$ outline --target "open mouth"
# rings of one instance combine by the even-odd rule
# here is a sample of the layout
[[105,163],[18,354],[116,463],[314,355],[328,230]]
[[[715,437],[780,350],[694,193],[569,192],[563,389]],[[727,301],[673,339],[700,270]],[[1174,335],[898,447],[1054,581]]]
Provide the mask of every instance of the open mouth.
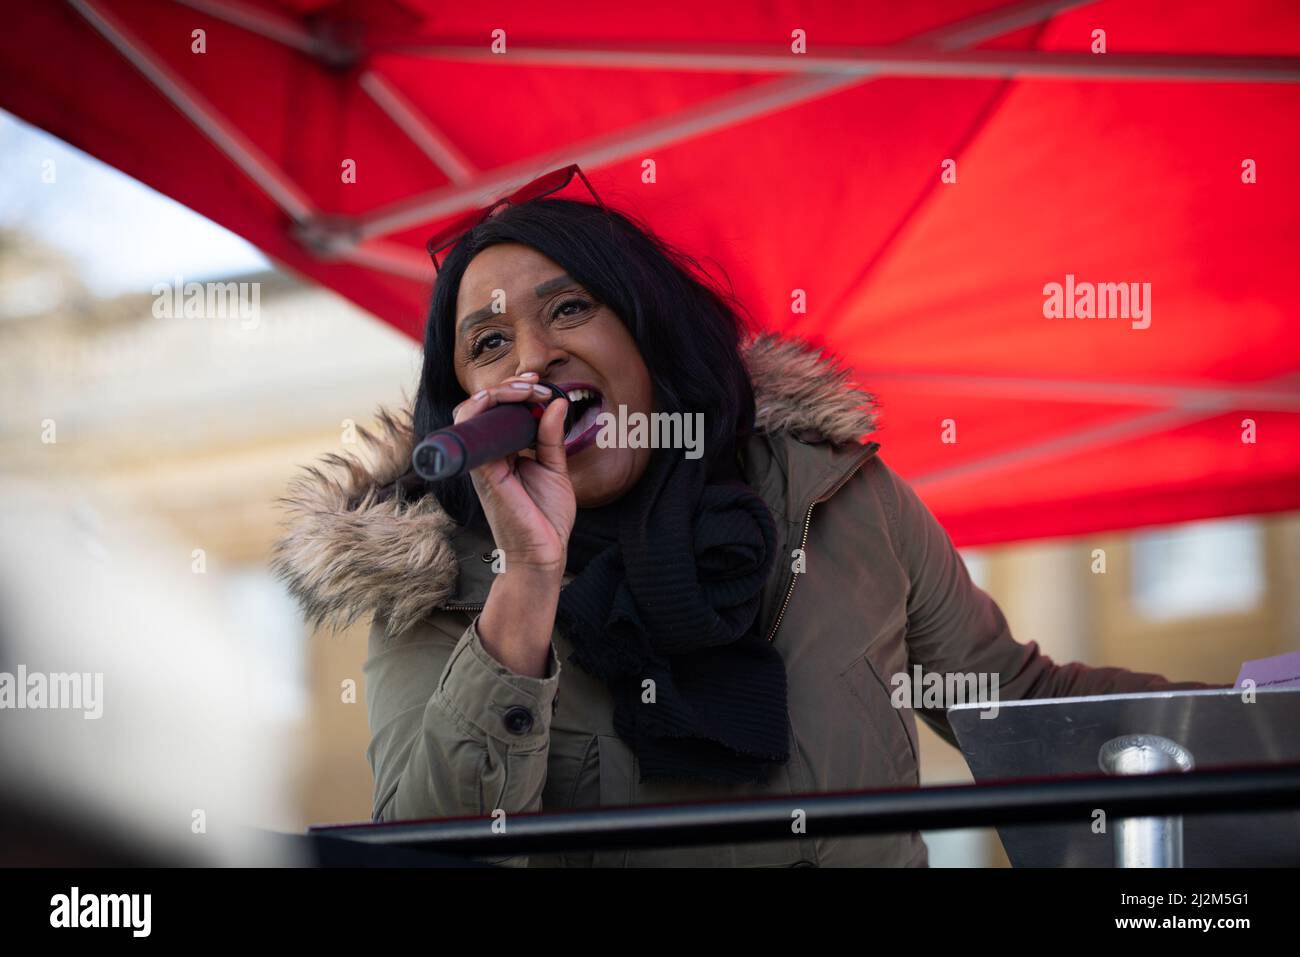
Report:
[[572,424],[566,432],[564,439],[566,454],[571,455],[594,443],[599,428],[598,417],[605,407],[603,394],[593,386],[583,383],[559,384],[569,397],[571,407],[568,419]]

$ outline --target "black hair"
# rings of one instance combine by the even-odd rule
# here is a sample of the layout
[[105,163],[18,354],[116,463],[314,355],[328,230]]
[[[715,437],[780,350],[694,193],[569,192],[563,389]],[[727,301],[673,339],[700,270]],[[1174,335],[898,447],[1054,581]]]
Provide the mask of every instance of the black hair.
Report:
[[[694,258],[660,238],[630,214],[575,200],[548,198],[510,206],[468,232],[446,256],[435,283],[424,339],[423,367],[411,417],[417,440],[452,423],[454,407],[468,397],[457,380],[454,363],[455,311],[462,276],[475,255],[491,245],[514,242],[530,246],[558,264],[600,302],[610,308],[629,330],[647,367],[662,412],[705,413],[704,460],[707,475],[733,459],[738,442],[754,428],[755,401],[741,348],[752,321],[731,290],[719,290]],[[394,485],[403,497],[431,491],[448,514],[461,526],[481,517],[481,507],[468,476],[426,485],[411,471]]]

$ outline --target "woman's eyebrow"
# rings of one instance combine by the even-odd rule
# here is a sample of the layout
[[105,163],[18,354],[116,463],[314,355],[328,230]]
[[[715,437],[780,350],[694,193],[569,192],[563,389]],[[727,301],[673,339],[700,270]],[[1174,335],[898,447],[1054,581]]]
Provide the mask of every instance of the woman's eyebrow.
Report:
[[[459,333],[460,338],[465,338],[472,328],[498,315],[493,309],[492,305],[487,305],[466,315],[461,321]],[[557,290],[577,285],[576,281],[565,273],[544,281],[534,288],[534,294],[539,298]]]
[[491,305],[481,308],[467,315],[460,324],[458,336],[462,340],[466,339],[473,328],[492,319],[501,314],[494,311]]
[[576,284],[575,280],[566,274],[561,275],[545,281],[538,285],[534,290],[535,294],[539,298],[552,292]]

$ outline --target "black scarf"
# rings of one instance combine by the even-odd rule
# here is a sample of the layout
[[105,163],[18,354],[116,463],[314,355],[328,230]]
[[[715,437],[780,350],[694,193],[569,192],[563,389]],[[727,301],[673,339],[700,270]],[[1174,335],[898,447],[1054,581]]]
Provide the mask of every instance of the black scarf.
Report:
[[[643,781],[654,778],[698,779],[722,783],[765,782],[768,765],[788,760],[789,725],[785,666],[781,656],[755,629],[762,591],[775,562],[775,527],[767,504],[742,480],[733,460],[706,485],[704,459],[687,459],[680,449],[656,449],[641,480],[618,501],[601,507],[579,509],[568,552],[568,570],[577,575],[561,592],[556,623],[576,648],[569,660],[609,685],[615,696],[614,729],[638,757]],[[653,680],[653,700],[644,682]]]

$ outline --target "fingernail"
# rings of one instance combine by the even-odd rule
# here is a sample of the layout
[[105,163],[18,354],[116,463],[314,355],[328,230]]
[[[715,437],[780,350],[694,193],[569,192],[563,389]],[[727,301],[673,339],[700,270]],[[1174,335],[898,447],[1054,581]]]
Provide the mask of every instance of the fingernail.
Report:
[[520,374],[520,378],[537,378],[538,374],[534,372],[526,372]]
[[543,397],[553,395],[550,389],[544,386],[538,385],[534,385],[533,388],[536,394]]
[[510,383],[510,387],[515,389],[524,390],[538,388],[530,383],[517,381]]
[[475,400],[483,399],[488,393],[488,389],[483,389],[471,397]]

